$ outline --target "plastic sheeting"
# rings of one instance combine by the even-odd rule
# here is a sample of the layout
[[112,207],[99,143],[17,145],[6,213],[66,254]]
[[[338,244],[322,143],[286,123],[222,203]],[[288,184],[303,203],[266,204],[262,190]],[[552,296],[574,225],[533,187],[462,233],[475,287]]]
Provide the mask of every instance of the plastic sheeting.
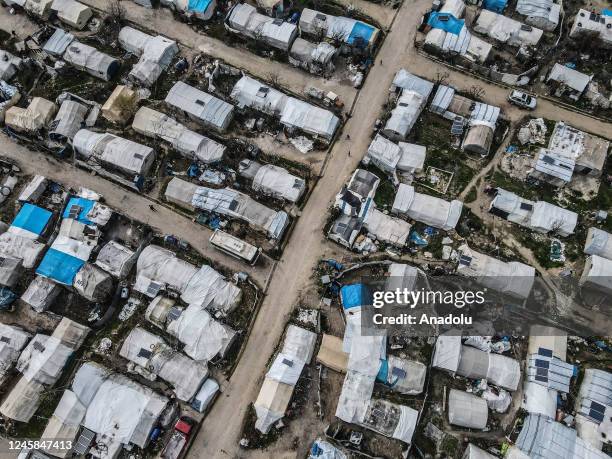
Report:
[[22,59],[4,50],[0,50],[0,80],[8,81],[14,76],[21,65]]
[[492,455],[473,444],[469,443],[461,459],[496,459],[497,456]]
[[254,404],[257,419],[254,426],[262,433],[267,433],[273,424],[280,420],[284,415],[290,400],[293,393],[294,386],[279,382],[269,378],[265,378],[257,398]]
[[[203,187],[196,187],[191,200],[191,207],[242,220],[246,222],[255,229],[267,233],[269,237],[277,240],[281,239],[288,224],[288,215],[283,211],[276,211],[261,204],[247,195],[230,188],[218,189],[214,189]],[[180,183],[180,179],[175,178],[169,183],[168,189],[176,181]]]
[[223,314],[227,314],[235,309],[239,304],[242,297],[241,289],[232,283],[228,282],[224,277],[210,266],[204,265],[191,277],[181,295],[181,299],[186,303],[190,305],[196,305],[207,309],[219,311]]
[[418,411],[408,407],[380,399],[372,399],[370,403],[364,421],[359,424],[383,435],[400,440],[407,444],[410,444],[418,421]]
[[57,12],[57,17],[63,22],[79,30],[84,28],[86,24],[93,15],[92,9],[74,0],[53,0],[51,7],[52,10]]
[[340,120],[332,112],[294,98],[288,98],[280,120],[282,124],[291,129],[298,129],[314,136],[320,136],[328,140],[332,138],[340,124]]
[[537,28],[531,27],[526,27],[520,22],[488,10],[482,10],[473,28],[475,32],[484,34],[502,43],[506,43],[512,46],[536,46],[543,35],[543,31]]
[[518,361],[509,357],[490,352],[486,352],[469,346],[461,346],[461,352],[459,365],[457,370],[457,374],[471,379],[485,379],[491,383],[506,389],[513,391],[517,389],[521,379],[520,365]]
[[92,159],[98,161],[100,161],[108,167],[118,169],[125,174],[130,175],[146,175],[153,163],[155,158],[155,151],[150,147],[107,133],[97,133],[84,129],[80,129],[75,135],[73,141],[73,145],[76,151],[82,156],[88,160]]
[[446,370],[454,374],[457,372],[461,356],[461,352],[462,348],[461,343],[461,336],[457,334],[450,334],[441,335],[437,338],[433,356],[432,367]]
[[87,263],[76,274],[73,281],[73,286],[80,295],[92,302],[102,302],[110,296],[113,288],[113,282],[111,276],[101,269],[94,265]]
[[21,351],[24,348],[31,337],[31,335],[20,328],[15,326],[7,325],[0,323],[0,385],[4,383],[10,371],[18,359]]
[[291,324],[287,329],[283,344],[282,353],[308,364],[311,362],[317,338],[316,334],[308,330]]
[[338,402],[335,414],[339,419],[349,423],[361,423],[365,418],[366,414],[371,398],[375,381],[375,376],[365,375],[356,371],[348,370],[345,378]]
[[248,107],[268,114],[274,116],[281,116],[289,97],[277,90],[250,77],[245,75],[235,84],[231,92],[230,96],[236,103],[239,108]]
[[428,98],[412,90],[403,90],[395,108],[392,110],[391,115],[384,127],[383,132],[390,137],[403,140],[411,131],[427,101]]
[[488,410],[487,402],[482,398],[472,394],[455,389],[451,389],[448,398],[448,418],[450,423],[461,427],[477,429],[481,430],[487,428]]
[[473,278],[480,284],[494,290],[520,298],[528,298],[535,282],[535,268],[519,262],[506,262],[470,249],[467,245],[459,246],[459,251],[462,256],[457,267],[457,273]]
[[233,106],[222,100],[198,89],[179,81],[170,89],[164,101],[171,106],[188,114],[195,119],[212,128],[222,131],[227,129],[233,117]]
[[410,232],[411,226],[406,221],[387,215],[372,206],[364,220],[364,227],[367,229],[368,233],[373,235],[377,240],[400,248],[405,246]]
[[259,168],[253,180],[253,190],[276,198],[285,199],[291,202],[297,202],[305,191],[306,185],[304,180],[289,173],[284,169],[280,167],[268,164]]
[[137,257],[135,252],[115,241],[110,241],[100,249],[95,262],[96,265],[116,278],[124,278],[128,275],[136,261]]
[[293,386],[297,383],[305,364],[304,362],[287,355],[280,352],[276,357],[266,375],[266,377],[279,382]]
[[41,276],[36,276],[30,283],[28,287],[21,297],[21,300],[37,312],[43,312],[49,308],[57,296],[60,292],[59,286],[51,280]]
[[553,231],[561,236],[568,236],[573,233],[577,224],[578,214],[574,212],[543,201],[537,201],[534,206],[530,221],[530,227],[535,230],[540,232],[547,233]]
[[52,102],[40,97],[34,97],[26,109],[15,106],[10,107],[5,113],[5,117],[4,121],[7,126],[18,132],[35,133],[46,127],[52,120],[58,109],[56,105]]
[[225,153],[226,147],[219,143],[194,131],[190,130],[172,118],[160,112],[154,110],[148,107],[141,107],[136,113],[132,125],[133,129],[137,132],[152,138],[158,138],[170,143],[176,150],[188,158],[197,160],[205,164],[209,164],[216,163],[222,160]]
[[29,269],[34,267],[39,255],[45,247],[45,245],[23,236],[9,232],[0,234],[0,254],[6,257],[11,257],[21,259],[24,268]]
[[591,255],[587,259],[580,281],[581,285],[587,283],[600,288],[608,292],[612,292],[612,261],[596,255]]
[[76,133],[80,130],[84,122],[88,112],[88,107],[78,102],[71,100],[65,100],[61,105],[59,110],[54,120],[49,127],[49,135],[54,138],[65,139],[72,139]]
[[208,370],[205,362],[197,362],[172,349],[160,338],[139,327],[132,330],[121,347],[120,355],[172,385],[177,396],[180,400],[187,401],[191,400],[195,395],[208,375]]
[[217,356],[223,357],[231,345],[235,337],[235,333],[230,327],[215,320],[208,312],[203,310],[196,306],[190,306],[184,310],[177,319],[173,320],[168,324],[167,331],[172,335],[178,338],[185,346],[183,350],[186,354],[195,360],[200,361],[208,361]]
[[347,456],[339,449],[330,443],[319,438],[312,444],[310,450],[309,455],[306,459],[347,459]]
[[92,47],[76,41],[72,41],[67,47],[63,55],[63,59],[78,69],[86,72],[95,77],[100,78],[106,81],[110,81],[119,69],[120,65],[119,61],[99,51]]
[[334,39],[339,39],[348,44],[359,48],[369,46],[376,42],[379,33],[378,29],[366,23],[351,18],[326,14],[311,9],[305,8],[300,16],[300,20],[299,24],[301,31],[316,36],[323,32],[327,38]]
[[298,27],[294,24],[263,15],[257,12],[256,8],[249,4],[243,3],[238,3],[230,12],[226,19],[226,23],[230,28],[251,38],[260,40],[273,47],[280,49],[287,52],[298,34]]
[[392,211],[434,227],[448,231],[454,229],[460,217],[463,205],[462,201],[454,200],[449,202],[437,197],[416,192],[413,186],[404,184],[400,184],[393,204]]
[[197,273],[197,268],[191,264],[178,258],[174,252],[155,245],[149,245],[142,250],[137,261],[137,278],[134,287],[137,291],[141,292],[153,297],[157,294],[148,292],[149,285],[153,282],[170,289],[182,293],[185,289],[189,280]]

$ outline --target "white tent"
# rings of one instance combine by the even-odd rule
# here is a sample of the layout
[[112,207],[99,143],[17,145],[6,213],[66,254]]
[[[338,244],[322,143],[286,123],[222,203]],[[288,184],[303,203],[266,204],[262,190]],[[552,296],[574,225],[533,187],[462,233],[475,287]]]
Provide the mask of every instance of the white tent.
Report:
[[47,452],[61,458],[66,457],[70,450],[63,448],[59,448],[60,441],[75,441],[86,413],[86,408],[79,400],[75,393],[70,390],[65,390],[41,437],[47,440],[58,440],[58,447],[54,448],[52,443],[51,448],[45,448],[45,452]]
[[533,27],[527,27],[518,21],[485,9],[482,9],[473,27],[474,31],[488,36],[502,43],[517,47],[524,46],[537,46],[543,34],[543,30]]
[[56,12],[58,19],[74,28],[82,30],[93,15],[92,9],[75,0],[53,0],[51,6],[51,10]]
[[461,354],[457,374],[472,379],[485,379],[491,383],[511,391],[515,391],[518,387],[521,378],[520,365],[517,360],[492,352],[487,352],[465,345],[461,347]]
[[583,272],[580,281],[581,284],[585,284],[593,286],[608,292],[608,293],[612,292],[612,260],[607,259],[596,255],[592,255],[587,258]]
[[140,253],[137,263],[137,277],[134,289],[151,297],[155,297],[162,286],[179,292],[183,301],[203,309],[206,308],[220,311],[225,314],[233,310],[239,303],[241,299],[241,290],[236,286],[228,281],[220,274],[210,266],[204,265],[199,269],[189,263],[178,258],[173,252],[151,244]]
[[277,90],[250,77],[245,75],[235,84],[231,92],[230,96],[236,103],[239,108],[248,107],[258,110],[273,116],[281,116],[289,97]]
[[117,278],[124,278],[128,275],[136,261],[137,255],[135,252],[115,241],[110,241],[102,247],[99,252],[96,259],[95,264]]
[[346,375],[338,401],[335,416],[344,421],[350,423],[361,423],[365,418],[368,407],[371,399],[375,381],[375,376],[366,375],[352,370],[348,370]]
[[166,68],[170,65],[171,61],[178,52],[178,47],[176,42],[161,36],[151,36],[131,27],[123,27],[119,34],[118,40],[121,46],[127,51],[140,57],[139,61],[135,65],[130,73],[130,77],[147,86],[152,85]]
[[226,20],[226,26],[231,30],[251,38],[260,40],[275,48],[288,51],[298,34],[298,27],[294,24],[263,15],[257,12],[256,8],[249,4],[245,3],[237,3],[230,11]]
[[73,145],[76,151],[87,160],[101,161],[106,167],[117,169],[127,175],[146,175],[151,167],[155,159],[155,151],[151,148],[109,133],[98,133],[85,129],[81,129],[75,135],[73,141]]
[[191,406],[199,412],[204,413],[207,409],[218,392],[220,388],[219,384],[212,378],[208,378],[202,385],[200,389],[192,401]]
[[52,102],[40,97],[34,97],[26,109],[15,106],[10,107],[5,113],[5,124],[14,130],[20,132],[34,133],[47,127],[58,110],[57,106]]
[[326,42],[314,43],[308,41],[301,38],[296,38],[291,47],[289,55],[289,59],[290,63],[296,66],[304,68],[312,73],[321,73],[327,71],[332,71],[334,67],[332,62],[338,51],[334,46]]
[[176,109],[187,114],[191,117],[205,125],[220,131],[225,131],[228,127],[233,117],[233,106],[222,100],[205,92],[179,81],[170,89],[165,99],[165,102]]
[[365,160],[369,160],[381,170],[389,173],[393,173],[397,170],[404,172],[413,173],[422,170],[426,155],[426,147],[410,143],[400,142],[397,144],[378,134],[370,144]]
[[180,400],[188,401],[193,398],[208,375],[208,370],[205,362],[197,362],[172,349],[159,337],[150,333],[142,328],[136,327],[130,333],[124,342],[120,350],[120,355],[152,374],[169,383]]
[[147,107],[141,107],[136,113],[131,127],[137,132],[143,135],[153,138],[158,138],[170,143],[176,150],[188,158],[197,160],[205,164],[217,163],[223,159],[227,147],[209,138],[187,128],[172,118],[162,113]]
[[49,128],[49,133],[51,137],[61,139],[72,139],[75,135],[82,127],[88,112],[88,107],[76,101],[67,99],[68,100],[63,101],[57,114],[54,121],[51,124]]
[[535,230],[543,233],[547,233],[552,231],[562,236],[568,236],[573,233],[577,224],[578,214],[574,212],[543,201],[537,201],[534,206],[530,222],[530,227]]
[[208,361],[217,356],[223,357],[233,342],[235,335],[235,331],[228,326],[217,321],[206,311],[192,305],[180,313],[179,317],[170,321],[167,328],[168,333],[174,336],[185,345],[183,352],[195,360],[200,361]]
[[382,399],[372,399],[368,407],[364,420],[359,424],[383,435],[400,440],[407,444],[410,444],[417,424],[419,414],[417,410]]
[[462,459],[496,459],[497,456],[495,456],[487,452],[482,449],[471,443],[467,447],[463,454]]
[[522,408],[531,414],[542,414],[553,419],[556,415],[558,394],[558,391],[546,387],[535,382],[525,381],[523,388],[523,393]]
[[254,191],[260,192],[265,195],[281,199],[285,199],[291,202],[297,202],[305,191],[306,185],[304,180],[289,173],[281,167],[268,164],[260,167],[254,177],[252,185]]
[[23,268],[30,269],[34,267],[40,253],[45,249],[45,245],[27,237],[8,231],[7,232],[0,234],[0,253],[2,256],[22,259]]
[[412,185],[400,184],[393,204],[392,211],[434,227],[448,231],[454,229],[460,217],[463,205],[462,201],[454,200],[450,202],[433,196],[417,193]]
[[432,367],[449,371],[454,375],[457,371],[461,356],[461,335],[452,333],[448,333],[439,336],[436,341],[433,360],[432,363]]
[[24,348],[31,337],[31,335],[20,328],[15,326],[7,325],[0,323],[0,385],[4,384],[11,370],[18,359],[21,351]]
[[400,248],[405,246],[411,229],[411,225],[405,221],[385,214],[374,207],[371,207],[364,220],[364,226],[370,234],[380,241]]
[[455,389],[451,389],[448,398],[448,418],[450,423],[457,426],[481,430],[486,428],[488,417],[488,409],[487,402],[482,398],[472,394]]
[[60,292],[59,286],[54,282],[46,277],[36,276],[30,283],[25,291],[21,296],[21,300],[37,312],[43,312],[49,308],[57,296]]
[[387,121],[382,131],[385,135],[394,140],[404,140],[411,131],[414,125],[418,119],[422,110],[427,102],[427,98],[417,92],[410,90],[403,90],[395,108],[391,111],[391,116]]
[[307,8],[304,8],[300,16],[299,26],[301,31],[318,37],[322,33],[328,38],[334,40],[341,40],[346,44],[353,46],[372,46],[377,40],[380,30],[364,22],[351,18],[340,16],[335,16]]
[[591,227],[588,231],[584,249],[584,253],[591,255],[597,255],[612,260],[612,235],[609,233],[595,227]]
[[112,292],[113,286],[113,282],[111,276],[106,272],[93,264],[87,263],[76,273],[73,282],[73,286],[80,295],[92,302],[102,302],[109,298]]
[[294,390],[294,386],[277,381],[266,377],[263,383],[257,398],[254,404],[255,411],[257,416],[255,426],[261,433],[267,433],[273,424],[280,420],[284,415]]
[[0,50],[0,80],[9,81],[15,74],[21,65],[22,59],[4,50]]
[[506,293],[521,298],[526,298],[529,296],[535,281],[535,268],[519,262],[506,262],[487,255],[474,251],[465,244],[458,248],[461,255],[457,269],[457,273],[469,277],[473,278],[482,285],[502,293]]
[[[422,393],[427,373],[427,366],[422,363],[401,358],[393,355],[389,355],[386,360],[381,361],[381,371],[378,375],[386,374],[385,384],[395,391],[403,394],[412,395],[416,395]],[[384,373],[382,370],[384,367]]]
[[95,77],[100,78],[109,82],[119,69],[120,66],[119,61],[106,54],[103,53],[88,45],[73,40],[67,47],[63,55],[63,59],[67,62],[73,65],[77,69],[85,71]]

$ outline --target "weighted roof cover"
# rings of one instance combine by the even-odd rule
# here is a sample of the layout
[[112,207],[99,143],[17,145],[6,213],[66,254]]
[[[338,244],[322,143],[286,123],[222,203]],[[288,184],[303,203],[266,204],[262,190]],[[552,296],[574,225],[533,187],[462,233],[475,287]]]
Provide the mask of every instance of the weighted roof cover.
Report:
[[448,403],[448,417],[450,423],[461,427],[477,429],[481,430],[487,428],[488,410],[487,402],[482,398],[472,394],[455,389],[451,389],[449,394]]
[[188,114],[204,124],[223,132],[229,125],[233,117],[233,106],[222,100],[205,92],[179,81],[171,89],[165,99],[166,103],[178,109],[188,113]]
[[413,219],[434,227],[449,231],[455,228],[461,214],[463,203],[457,200],[449,202],[437,197],[416,192],[413,186],[404,184],[400,184],[392,208],[393,212],[405,215]]

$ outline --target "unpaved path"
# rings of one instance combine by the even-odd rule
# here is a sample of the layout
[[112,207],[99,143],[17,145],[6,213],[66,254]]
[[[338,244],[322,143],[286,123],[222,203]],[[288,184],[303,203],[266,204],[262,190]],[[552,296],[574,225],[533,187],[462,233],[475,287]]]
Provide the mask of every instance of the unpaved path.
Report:
[[[4,133],[0,133],[0,155],[16,161],[26,175],[41,174],[66,186],[76,189],[82,186],[96,191],[104,196],[107,204],[131,218],[148,224],[163,234],[173,234],[185,240],[205,257],[235,272],[242,271],[246,272],[263,288],[274,262],[269,258],[263,255],[255,267],[251,267],[215,249],[209,242],[211,230],[172,210],[148,199],[145,195],[141,195],[123,188],[101,177],[80,169],[65,161],[60,161],[47,154],[30,150],[8,138]],[[152,212],[149,207],[153,203],[157,212]]]

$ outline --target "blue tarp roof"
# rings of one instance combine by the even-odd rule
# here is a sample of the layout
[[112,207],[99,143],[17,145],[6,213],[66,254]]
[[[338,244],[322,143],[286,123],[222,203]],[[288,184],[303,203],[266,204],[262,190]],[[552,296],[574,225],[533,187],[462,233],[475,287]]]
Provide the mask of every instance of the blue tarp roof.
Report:
[[86,217],[93,207],[95,203],[95,201],[79,197],[71,197],[67,204],[62,217],[65,218],[70,218],[70,211],[73,206],[79,206],[80,208],[79,214],[75,220],[85,224],[94,224]]
[[612,16],[612,9],[603,9],[602,11],[602,15],[607,16]]
[[36,271],[37,274],[51,279],[59,283],[67,285],[72,285],[76,274],[86,262],[71,255],[64,253],[50,247]]
[[202,13],[206,11],[209,7],[212,2],[212,0],[189,0],[188,7],[188,11],[192,11],[198,13]]
[[38,235],[42,234],[42,233],[47,226],[52,216],[52,212],[29,203],[25,203],[12,222],[12,226],[14,226],[31,232]]
[[460,35],[459,34],[464,25],[464,20],[455,18],[451,13],[445,13],[433,12],[429,14],[428,23],[431,27],[444,30],[445,31],[456,35]]
[[482,5],[484,9],[495,12],[501,14],[504,10],[507,4],[507,0],[484,0]]
[[355,307],[359,307],[365,305],[372,305],[372,295],[366,284],[350,284],[342,287],[340,292],[342,305],[345,310]]
[[353,27],[347,41],[348,44],[354,44],[355,40],[359,38],[363,39],[366,44],[368,44],[372,38],[375,28],[368,24],[361,22],[357,22]]

